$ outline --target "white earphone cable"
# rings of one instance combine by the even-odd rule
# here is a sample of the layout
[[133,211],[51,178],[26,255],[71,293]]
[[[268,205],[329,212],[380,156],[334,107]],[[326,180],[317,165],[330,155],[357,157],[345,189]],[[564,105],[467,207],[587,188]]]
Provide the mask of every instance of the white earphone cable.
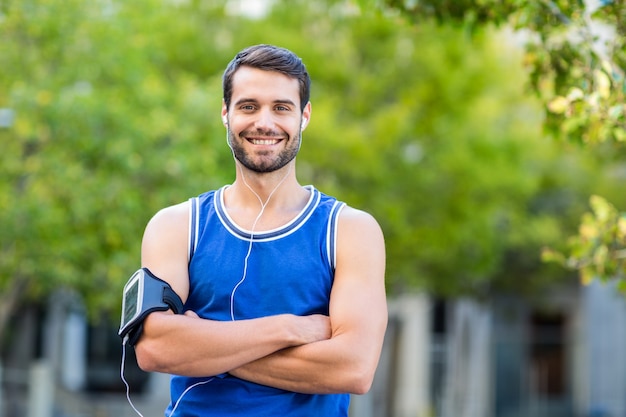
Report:
[[128,338],[127,335],[124,339],[122,347],[122,358],[121,362],[120,375],[123,382],[126,388],[126,397],[130,405],[137,415],[141,417],[144,417],[140,412],[135,406],[132,401],[130,397],[130,388],[129,384],[125,378],[124,373],[125,366],[126,350]]
[[237,290],[242,283],[247,279],[248,261],[251,254],[254,236],[254,232],[257,224],[263,214],[266,207],[273,195],[284,182],[288,176],[291,170],[291,164],[285,175],[272,191],[264,203],[261,198],[246,181],[242,168],[240,167],[240,171],[244,185],[256,196],[261,205],[261,209],[254,222],[251,228],[247,253],[244,259],[244,266],[242,278],[240,280],[234,287],[231,293],[230,302],[230,310],[231,320],[235,321],[234,308],[234,297]]

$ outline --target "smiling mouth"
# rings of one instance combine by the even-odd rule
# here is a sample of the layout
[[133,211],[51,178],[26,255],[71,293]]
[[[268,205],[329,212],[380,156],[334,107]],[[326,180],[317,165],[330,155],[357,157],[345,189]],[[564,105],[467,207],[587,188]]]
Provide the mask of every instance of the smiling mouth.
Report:
[[253,144],[256,145],[273,145],[277,144],[282,140],[280,139],[257,139],[249,138],[248,141]]

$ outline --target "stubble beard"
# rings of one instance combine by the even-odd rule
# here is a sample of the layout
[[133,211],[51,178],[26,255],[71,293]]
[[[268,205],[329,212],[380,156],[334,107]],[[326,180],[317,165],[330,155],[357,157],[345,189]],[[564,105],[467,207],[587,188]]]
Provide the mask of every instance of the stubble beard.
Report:
[[[292,161],[298,154],[301,142],[301,130],[295,137],[286,137],[287,146],[281,150],[279,154],[275,158],[271,159],[265,156],[269,155],[269,152],[256,154],[258,161],[252,156],[241,146],[241,141],[247,140],[243,137],[240,142],[229,127],[228,130],[228,140],[235,159],[241,163],[246,168],[257,173],[267,173],[274,172],[284,167]],[[242,137],[248,132],[242,132]]]

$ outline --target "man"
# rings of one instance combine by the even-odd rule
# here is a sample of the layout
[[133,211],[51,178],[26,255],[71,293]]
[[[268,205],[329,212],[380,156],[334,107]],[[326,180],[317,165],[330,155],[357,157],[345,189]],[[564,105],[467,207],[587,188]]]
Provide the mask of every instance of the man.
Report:
[[256,45],[243,50],[229,63],[223,78],[224,96],[221,114],[235,162],[236,176],[234,183],[178,205],[160,210],[147,225],[142,244],[142,265],[169,284],[185,303],[186,313],[154,312],[146,318],[141,338],[135,348],[141,369],[172,374],[171,401],[165,416],[347,416],[349,393],[362,394],[369,390],[380,355],[387,319],[384,279],[385,257],[383,234],[372,216],[336,201],[310,186],[302,187],[296,177],[296,158],[301,142],[301,135],[311,119],[310,78],[301,60],[290,51],[270,45]]

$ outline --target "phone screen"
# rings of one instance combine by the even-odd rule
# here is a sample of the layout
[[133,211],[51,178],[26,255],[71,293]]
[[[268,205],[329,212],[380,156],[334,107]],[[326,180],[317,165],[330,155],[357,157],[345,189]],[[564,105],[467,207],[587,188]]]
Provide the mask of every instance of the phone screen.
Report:
[[132,279],[129,286],[125,289],[123,301],[122,323],[121,326],[122,328],[130,322],[136,315],[140,306],[138,306],[140,293],[140,288],[141,280],[139,274],[144,273],[141,271],[137,276]]

